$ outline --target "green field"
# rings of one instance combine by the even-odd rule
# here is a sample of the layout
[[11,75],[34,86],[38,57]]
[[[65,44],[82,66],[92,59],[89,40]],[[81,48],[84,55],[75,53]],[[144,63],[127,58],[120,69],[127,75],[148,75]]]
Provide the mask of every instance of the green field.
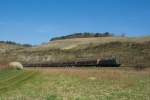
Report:
[[150,100],[150,69],[146,69],[142,71],[137,71],[132,69],[126,68],[46,68],[36,69],[32,68],[30,69],[26,69],[22,71],[20,70],[1,70],[0,73],[0,100]]

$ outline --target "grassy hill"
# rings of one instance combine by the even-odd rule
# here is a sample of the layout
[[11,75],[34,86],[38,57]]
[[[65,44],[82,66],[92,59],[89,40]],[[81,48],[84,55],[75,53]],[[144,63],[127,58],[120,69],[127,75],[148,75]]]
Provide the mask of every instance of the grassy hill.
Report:
[[34,63],[39,62],[43,63],[50,62],[62,62],[79,60],[84,59],[89,59],[108,58],[116,58],[122,65],[123,66],[138,66],[140,65],[150,67],[150,61],[149,63],[150,55],[150,37],[138,37],[140,38],[128,37],[91,37],[89,38],[79,38],[67,39],[51,41],[49,43],[41,45],[34,47],[30,47],[11,45],[5,45],[1,46],[5,52],[1,50],[0,53],[1,58],[0,61],[1,63],[6,62],[15,61],[19,61],[25,63]]
[[47,48],[47,47],[50,48],[56,48],[65,49],[69,49],[77,47],[80,45],[96,44],[103,44],[113,42],[130,42],[141,43],[145,42],[150,41],[150,37],[90,37],[88,38],[80,38],[66,39],[51,41],[49,43],[41,45],[40,47]]
[[4,64],[5,64],[11,61],[15,61],[17,55],[18,56],[20,54],[17,54],[17,51],[24,50],[27,48],[31,48],[28,46],[14,43],[0,42],[0,67]]

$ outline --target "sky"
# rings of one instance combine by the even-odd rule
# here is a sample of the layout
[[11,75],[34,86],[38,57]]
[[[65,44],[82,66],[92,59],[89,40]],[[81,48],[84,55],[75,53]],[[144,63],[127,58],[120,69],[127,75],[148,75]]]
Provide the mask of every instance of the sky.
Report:
[[124,33],[129,36],[143,36],[150,35],[150,0],[0,0],[0,40],[8,40],[23,43],[38,44],[42,43],[47,42],[53,37],[58,36],[65,35],[77,32],[109,32],[114,33],[117,35]]

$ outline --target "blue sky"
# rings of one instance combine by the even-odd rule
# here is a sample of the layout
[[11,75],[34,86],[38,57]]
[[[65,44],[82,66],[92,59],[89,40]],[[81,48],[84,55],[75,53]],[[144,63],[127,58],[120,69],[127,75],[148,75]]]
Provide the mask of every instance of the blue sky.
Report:
[[46,42],[52,37],[64,35],[76,32],[110,32],[118,34],[125,33],[130,36],[137,36],[150,35],[150,27],[149,29],[150,23],[150,0],[0,0],[0,40],[9,40],[24,43],[39,44],[43,42]]

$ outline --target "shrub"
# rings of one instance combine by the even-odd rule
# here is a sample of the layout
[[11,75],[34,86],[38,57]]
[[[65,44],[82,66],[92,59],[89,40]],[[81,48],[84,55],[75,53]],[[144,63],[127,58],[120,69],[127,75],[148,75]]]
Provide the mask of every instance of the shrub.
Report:
[[23,65],[19,62],[10,62],[9,64],[9,68],[11,68],[21,70],[23,69]]

